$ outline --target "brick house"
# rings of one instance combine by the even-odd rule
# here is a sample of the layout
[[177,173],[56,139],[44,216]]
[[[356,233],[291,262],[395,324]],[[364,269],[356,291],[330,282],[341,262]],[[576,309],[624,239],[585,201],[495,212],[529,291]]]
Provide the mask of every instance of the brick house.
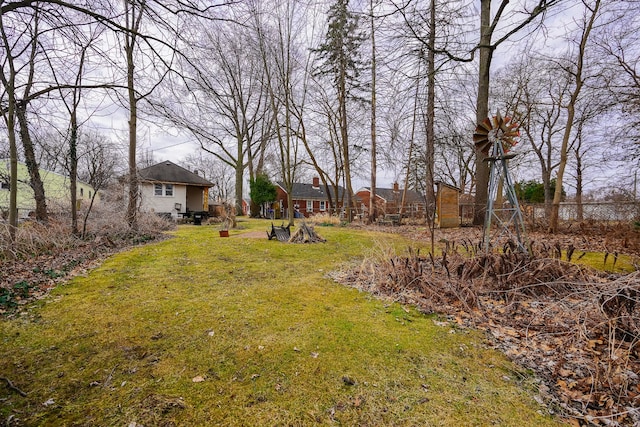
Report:
[[[394,183],[392,188],[376,188],[376,193],[375,208],[378,215],[391,214],[399,214],[402,203],[403,189],[399,188],[399,183]],[[404,214],[411,217],[424,216],[426,211],[426,202],[425,197],[415,190],[407,189],[404,207]],[[362,203],[361,208],[366,217],[368,214],[371,192],[369,187],[363,187],[356,192],[356,196]]]
[[[307,218],[315,214],[322,213],[329,213],[330,208],[329,201],[325,187],[321,185],[318,177],[314,177],[312,183],[294,183],[292,189],[293,207],[296,211],[296,217],[303,217]],[[287,192],[283,182],[277,182],[276,185],[277,196],[274,205],[274,218],[287,218],[289,206],[287,200]],[[336,200],[334,188],[330,188],[331,199],[332,203],[340,209],[342,206],[342,200],[345,192],[343,187],[338,186],[338,196]]]

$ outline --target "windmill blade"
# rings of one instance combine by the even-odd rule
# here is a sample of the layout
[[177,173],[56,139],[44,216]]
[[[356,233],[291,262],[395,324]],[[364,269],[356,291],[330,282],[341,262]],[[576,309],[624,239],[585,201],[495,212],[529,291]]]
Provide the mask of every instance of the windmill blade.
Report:
[[489,135],[493,132],[495,137],[499,138],[505,153],[509,151],[517,142],[514,138],[519,137],[519,124],[511,122],[511,117],[502,117],[499,111],[491,118],[485,118],[482,122],[477,125],[473,136],[473,140],[476,148],[484,154],[488,154],[493,144]]

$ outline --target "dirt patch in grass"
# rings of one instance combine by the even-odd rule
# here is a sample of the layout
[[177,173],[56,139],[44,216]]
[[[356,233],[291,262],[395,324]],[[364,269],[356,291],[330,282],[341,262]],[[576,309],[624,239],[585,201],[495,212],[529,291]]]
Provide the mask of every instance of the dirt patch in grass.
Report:
[[187,406],[182,397],[175,397],[156,394],[150,394],[141,402],[139,410],[139,419],[133,425],[138,426],[151,425],[161,427],[176,427],[176,422],[168,418],[175,413],[185,409]]
[[267,239],[267,232],[265,231],[248,231],[250,232],[245,232],[238,234],[232,236],[232,237],[247,238],[263,239]]

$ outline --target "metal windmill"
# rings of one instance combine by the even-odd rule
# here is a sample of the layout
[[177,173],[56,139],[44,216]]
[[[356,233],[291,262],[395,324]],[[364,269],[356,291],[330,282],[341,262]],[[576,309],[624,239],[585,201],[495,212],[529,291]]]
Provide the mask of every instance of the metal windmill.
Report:
[[[491,246],[492,241],[496,244],[502,243],[506,240],[514,243],[520,251],[527,252],[526,237],[523,219],[511,177],[508,170],[508,160],[516,156],[512,153],[508,154],[509,150],[517,143],[515,138],[519,136],[518,124],[512,122],[509,117],[503,118],[498,111],[492,119],[487,118],[476,127],[473,138],[476,148],[487,156],[485,160],[490,163],[490,174],[482,246],[487,253]],[[496,200],[502,196],[502,182],[506,196],[506,203],[496,206]],[[492,239],[491,228],[493,220],[498,225]]]

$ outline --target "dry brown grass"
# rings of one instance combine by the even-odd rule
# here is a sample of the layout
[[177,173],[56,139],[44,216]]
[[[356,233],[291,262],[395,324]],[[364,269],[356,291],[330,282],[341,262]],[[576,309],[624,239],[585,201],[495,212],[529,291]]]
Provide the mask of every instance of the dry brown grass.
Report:
[[135,232],[128,226],[121,212],[99,207],[92,213],[85,237],[81,238],[72,233],[68,216],[54,213],[46,224],[35,221],[27,221],[20,223],[17,230],[15,243],[11,245],[7,223],[0,223],[0,310],[0,314],[10,314],[31,300],[41,298],[60,282],[83,272],[97,261],[124,248],[164,238],[163,232],[175,227],[172,223],[152,214],[143,214],[139,216],[138,228]]
[[[640,422],[640,413],[637,409],[640,397],[640,316],[640,272],[614,275],[546,256],[558,249],[537,245],[534,256],[509,250],[499,253],[469,255],[457,252],[464,247],[449,246],[450,251],[438,256],[424,255],[412,248],[402,257],[387,249],[354,268],[339,275],[338,280],[368,291],[418,306],[428,312],[445,313],[462,324],[477,326],[490,331],[498,347],[520,364],[533,370],[546,381],[546,400],[567,415],[596,424],[631,424]],[[567,253],[563,250],[558,250],[560,255]]]
[[336,226],[341,224],[342,222],[338,216],[327,213],[322,213],[320,214],[316,214],[306,219],[306,222],[310,223],[310,224],[327,226],[328,225]]

